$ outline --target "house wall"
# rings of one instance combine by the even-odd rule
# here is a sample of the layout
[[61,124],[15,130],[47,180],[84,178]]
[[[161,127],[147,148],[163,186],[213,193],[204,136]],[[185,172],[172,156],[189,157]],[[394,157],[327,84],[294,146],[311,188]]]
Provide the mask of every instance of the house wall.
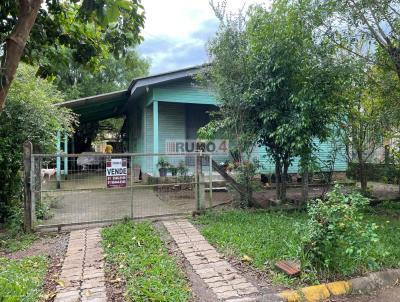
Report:
[[[344,151],[344,146],[339,143],[335,145],[333,142],[328,142],[320,143],[316,140],[318,148],[314,155],[317,157],[317,161],[323,171],[329,171],[329,162],[334,159],[334,171],[339,172],[345,172],[347,168],[347,163]],[[253,153],[253,157],[259,160],[261,166],[260,171],[262,173],[274,173],[275,169],[275,165],[273,161],[266,155],[265,147],[256,147]],[[299,173],[299,158],[295,158],[288,170],[289,173]]]
[[153,90],[154,96],[154,100],[166,102],[172,102],[190,104],[204,104],[213,105],[217,104],[217,101],[210,90],[204,88],[197,85],[192,81],[188,80],[179,80],[160,85],[154,86]]
[[[217,102],[210,92],[206,89],[194,86],[190,81],[176,81],[163,85],[159,85],[151,88],[147,95],[137,102],[136,112],[141,116],[137,116],[132,111],[129,115],[130,120],[129,123],[129,152],[153,153],[153,100],[158,101],[159,111],[159,153],[165,152],[165,140],[178,139],[195,139],[198,128],[206,124],[209,120],[207,112]],[[261,166],[260,172],[265,173],[273,173],[275,168],[273,161],[268,158],[264,148],[256,147],[253,153],[253,157],[259,159]],[[318,144],[319,150],[316,154],[323,168],[332,156],[333,147],[331,143],[327,142]],[[339,172],[347,170],[347,162],[344,155],[343,145],[336,155],[335,166],[334,170]],[[151,173],[153,170],[153,158],[150,156],[138,158],[135,162],[141,166],[142,170]],[[299,160],[295,159],[293,163],[289,169],[289,173],[298,173],[298,168]],[[215,156],[214,159],[219,162],[226,160],[228,156]],[[170,162],[177,164],[183,157],[176,157],[175,159],[171,158]],[[135,132],[134,127],[140,128]],[[324,170],[329,170],[326,166]]]
[[[159,105],[159,153],[165,152],[165,141],[175,139],[186,139],[186,115],[185,104],[171,103],[160,102]],[[144,143],[142,152],[147,153],[153,153],[153,105],[143,107],[143,130],[142,135]],[[153,171],[153,156],[142,156],[140,162],[143,171],[149,172]],[[180,157],[176,157],[168,160],[173,164],[177,164]]]

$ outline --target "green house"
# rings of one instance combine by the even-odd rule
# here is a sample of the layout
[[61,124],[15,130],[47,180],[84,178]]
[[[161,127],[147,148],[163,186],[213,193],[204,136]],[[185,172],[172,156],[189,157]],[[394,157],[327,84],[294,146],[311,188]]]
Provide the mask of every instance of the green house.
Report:
[[[165,153],[167,142],[173,140],[191,140],[196,139],[198,129],[209,122],[209,112],[218,108],[218,102],[211,90],[197,86],[192,77],[202,68],[197,66],[170,72],[134,79],[127,90],[120,91],[94,96],[66,102],[59,105],[70,108],[79,115],[81,123],[91,122],[119,116],[125,116],[127,152],[131,153],[150,154]],[[347,169],[346,161],[339,151],[342,146],[328,142],[318,144],[318,157],[323,165],[329,165],[331,157],[335,153],[335,161],[334,170],[341,173]],[[137,156],[135,162],[141,169],[142,173],[147,173],[151,175],[157,175],[156,165],[158,160],[157,156]],[[261,163],[261,173],[274,173],[274,163],[267,157],[264,148],[256,148],[253,153],[254,157],[259,159]],[[298,173],[298,162],[296,159],[288,172],[293,173]],[[220,156],[216,159],[223,161],[227,156]],[[334,147],[338,152],[333,152]]]

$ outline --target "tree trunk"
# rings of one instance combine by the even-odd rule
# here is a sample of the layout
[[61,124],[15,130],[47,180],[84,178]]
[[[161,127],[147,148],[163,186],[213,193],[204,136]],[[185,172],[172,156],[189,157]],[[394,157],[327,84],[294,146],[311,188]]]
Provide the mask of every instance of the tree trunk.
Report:
[[275,162],[275,167],[276,191],[276,198],[277,200],[281,200],[281,189],[282,181],[281,183],[282,167],[280,161],[281,160],[276,159]]
[[281,198],[279,198],[283,201],[286,201],[287,197],[287,184],[288,174],[289,162],[285,159],[283,162],[283,172],[281,176]]
[[302,200],[303,202],[307,202],[309,194],[309,173],[308,168],[305,168],[305,169],[302,175]]
[[11,84],[14,78],[28,38],[37,16],[42,0],[19,0],[19,11],[18,20],[13,29],[13,30],[7,39],[4,49],[4,53],[1,64],[0,83],[0,112],[2,111],[5,105],[5,100]]
[[366,164],[363,157],[363,152],[361,151],[357,151],[357,154],[359,166],[359,178],[361,185],[361,191],[363,195],[366,195],[367,193],[367,182],[366,167],[365,163]]

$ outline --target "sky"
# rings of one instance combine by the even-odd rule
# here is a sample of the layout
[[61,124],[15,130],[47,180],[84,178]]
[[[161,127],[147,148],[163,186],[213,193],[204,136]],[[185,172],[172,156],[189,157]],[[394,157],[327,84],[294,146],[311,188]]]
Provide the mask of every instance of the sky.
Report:
[[[142,32],[145,41],[138,47],[139,53],[143,56],[150,59],[151,63],[150,74],[159,73],[201,64],[207,62],[206,43],[217,31],[219,22],[215,16],[213,11],[209,4],[209,0],[142,0],[142,5],[144,6],[146,18],[144,30]],[[235,13],[244,6],[245,7],[255,3],[260,3],[268,6],[269,0],[227,0],[227,11]]]

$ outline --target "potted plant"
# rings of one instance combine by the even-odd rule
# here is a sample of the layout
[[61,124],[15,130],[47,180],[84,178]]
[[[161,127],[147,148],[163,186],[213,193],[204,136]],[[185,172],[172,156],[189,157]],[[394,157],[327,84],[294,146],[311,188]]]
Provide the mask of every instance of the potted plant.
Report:
[[169,171],[170,173],[171,171],[172,176],[176,176],[178,171],[178,168],[171,164],[168,169]]
[[159,169],[160,178],[161,177],[165,177],[167,174],[168,168],[170,165],[168,161],[165,158],[161,157],[158,162],[157,165],[157,166]]

